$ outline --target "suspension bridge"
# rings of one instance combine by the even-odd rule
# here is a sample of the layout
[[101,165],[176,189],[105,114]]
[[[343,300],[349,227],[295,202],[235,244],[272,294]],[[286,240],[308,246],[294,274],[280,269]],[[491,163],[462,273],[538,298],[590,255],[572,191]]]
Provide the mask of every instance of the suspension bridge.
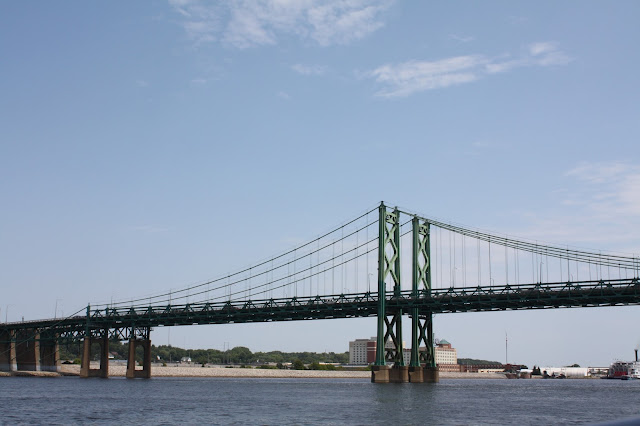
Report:
[[[377,317],[376,359],[372,369],[372,382],[437,382],[439,377],[434,352],[433,315],[444,313],[635,305],[640,303],[639,260],[636,256],[624,256],[545,244],[467,228],[424,217],[397,207],[392,209],[382,204],[298,247],[239,271],[178,290],[144,297],[91,305],[66,318],[0,324],[0,370],[58,370],[58,344],[83,342],[81,377],[108,377],[109,340],[129,341],[128,378],[151,377],[151,332],[153,328],[166,326],[308,320],[365,317]],[[410,363],[405,364],[402,316],[410,317]],[[91,348],[99,346],[100,368],[92,369],[90,365]],[[137,367],[135,361],[136,347],[143,347],[143,363]]]

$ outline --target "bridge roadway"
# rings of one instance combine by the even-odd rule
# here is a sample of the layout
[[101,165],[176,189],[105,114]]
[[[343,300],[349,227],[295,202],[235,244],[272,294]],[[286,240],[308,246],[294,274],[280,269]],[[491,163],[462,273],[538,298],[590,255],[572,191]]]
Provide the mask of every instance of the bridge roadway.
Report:
[[[248,301],[234,301],[211,303],[197,303],[182,305],[158,305],[90,310],[90,315],[65,318],[0,324],[0,331],[38,330],[42,340],[49,336],[61,342],[77,342],[82,340],[88,331],[92,335],[108,329],[109,338],[123,340],[130,338],[135,329],[149,329],[153,327],[204,324],[216,324],[368,317],[377,316],[377,293],[366,293]],[[430,294],[424,291],[412,296],[412,291],[403,291],[396,295],[391,292],[387,294],[387,311],[392,312],[402,309],[405,313],[416,307],[422,312],[441,313],[496,311],[509,310],[635,305],[640,304],[640,283],[638,278],[628,279],[555,283],[445,288],[431,290]]]

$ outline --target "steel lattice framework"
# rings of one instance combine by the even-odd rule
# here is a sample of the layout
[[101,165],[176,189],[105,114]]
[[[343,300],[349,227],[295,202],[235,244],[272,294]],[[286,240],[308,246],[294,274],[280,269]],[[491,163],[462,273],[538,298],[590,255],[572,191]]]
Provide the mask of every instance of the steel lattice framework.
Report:
[[[171,291],[167,300],[127,306],[120,304],[98,307],[87,306],[85,314],[66,318],[0,324],[0,335],[11,340],[24,335],[39,336],[39,340],[56,340],[64,344],[86,340],[149,340],[151,328],[165,326],[290,321],[365,317],[377,317],[377,341],[375,365],[380,367],[392,364],[397,367],[405,367],[401,317],[407,313],[411,318],[411,358],[409,367],[435,367],[433,328],[433,315],[447,313],[633,305],[640,304],[639,261],[634,258],[606,255],[523,242],[450,225],[400,211],[397,207],[390,212],[382,202],[377,209],[377,258],[378,270],[377,291],[355,292],[339,291],[335,294],[298,297],[265,297],[251,300],[251,281],[254,277],[252,268],[226,277],[226,281],[247,272],[249,276],[249,296],[242,299],[233,299],[230,284],[221,284],[221,280],[215,280],[204,284],[214,283],[228,295],[229,300],[192,303],[171,303]],[[538,283],[510,285],[483,285],[441,288],[433,288],[432,227],[503,246],[507,257],[507,248],[525,251],[533,255],[554,257],[563,262],[582,262],[600,267],[600,277],[594,280],[578,281],[567,271],[567,280],[543,283],[541,269]],[[316,245],[318,249],[303,255],[305,262],[310,262],[317,255],[318,263],[297,271],[295,261],[284,261],[280,267],[288,273],[274,279],[273,261],[295,253],[297,249],[258,264],[270,268],[257,274],[267,282],[252,289],[266,295],[271,284],[277,289],[300,281],[299,274],[307,281],[311,293],[312,279],[346,263],[336,255],[320,260],[319,251],[335,248],[334,242],[321,245],[319,241],[330,233],[300,247]],[[401,236],[411,233],[411,290],[403,290],[401,284]],[[352,262],[373,251],[368,245],[376,240],[357,241],[358,233],[372,225],[367,220],[366,226],[358,228],[349,235],[356,235],[356,244],[340,255]],[[633,272],[634,278],[602,279],[602,266]],[[401,214],[412,216],[409,222],[401,223]],[[402,227],[409,223],[412,228],[403,234]],[[195,287],[200,294],[206,293],[201,284]],[[236,295],[243,291],[234,289]],[[167,296],[162,294],[152,298]]]
[[[41,339],[46,339],[45,332],[63,342],[80,342],[89,330],[90,335],[98,337],[107,329],[110,339],[126,340],[132,337],[142,337],[151,327],[203,324],[220,324],[368,317],[378,316],[379,301],[376,293],[368,293],[237,302],[205,303],[159,306],[150,306],[146,308],[109,308],[102,310],[91,310],[89,316],[78,316],[62,319],[55,319],[2,324],[0,330],[38,330],[43,332]],[[634,278],[602,281],[587,281],[568,283],[534,284],[472,287],[441,289],[420,289],[416,295],[414,291],[388,292],[384,301],[387,309],[411,312],[429,312],[433,314],[467,312],[478,312],[535,309],[640,305],[640,281]]]

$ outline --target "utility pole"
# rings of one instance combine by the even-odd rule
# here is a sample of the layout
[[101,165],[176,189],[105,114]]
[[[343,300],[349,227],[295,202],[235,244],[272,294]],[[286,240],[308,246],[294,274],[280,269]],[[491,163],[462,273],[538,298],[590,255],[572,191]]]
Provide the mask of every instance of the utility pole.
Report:
[[505,333],[505,365],[508,364],[508,336],[506,330]]

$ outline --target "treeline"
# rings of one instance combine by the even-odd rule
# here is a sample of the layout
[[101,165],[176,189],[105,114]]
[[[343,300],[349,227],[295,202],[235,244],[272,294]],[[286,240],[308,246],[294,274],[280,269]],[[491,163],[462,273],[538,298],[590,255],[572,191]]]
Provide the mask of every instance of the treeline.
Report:
[[501,366],[502,362],[477,359],[465,358],[458,358],[457,363],[460,365],[492,365]]
[[[248,348],[240,346],[224,351],[213,349],[185,349],[173,346],[165,345],[156,346],[152,344],[151,351],[152,360],[166,363],[177,362],[184,358],[190,358],[193,363],[203,364],[207,363],[218,364],[239,364],[292,363],[297,360],[304,364],[335,363],[347,364],[349,359],[348,352],[338,353],[293,352],[291,353],[279,351],[263,352],[253,352]],[[60,345],[59,350],[60,359],[78,361],[81,355],[82,345],[77,343],[70,345]],[[112,340],[109,344],[109,352],[117,359],[128,359],[128,344]],[[97,359],[99,349],[97,345],[92,348],[92,359]],[[142,359],[142,348],[137,348],[137,358]]]

